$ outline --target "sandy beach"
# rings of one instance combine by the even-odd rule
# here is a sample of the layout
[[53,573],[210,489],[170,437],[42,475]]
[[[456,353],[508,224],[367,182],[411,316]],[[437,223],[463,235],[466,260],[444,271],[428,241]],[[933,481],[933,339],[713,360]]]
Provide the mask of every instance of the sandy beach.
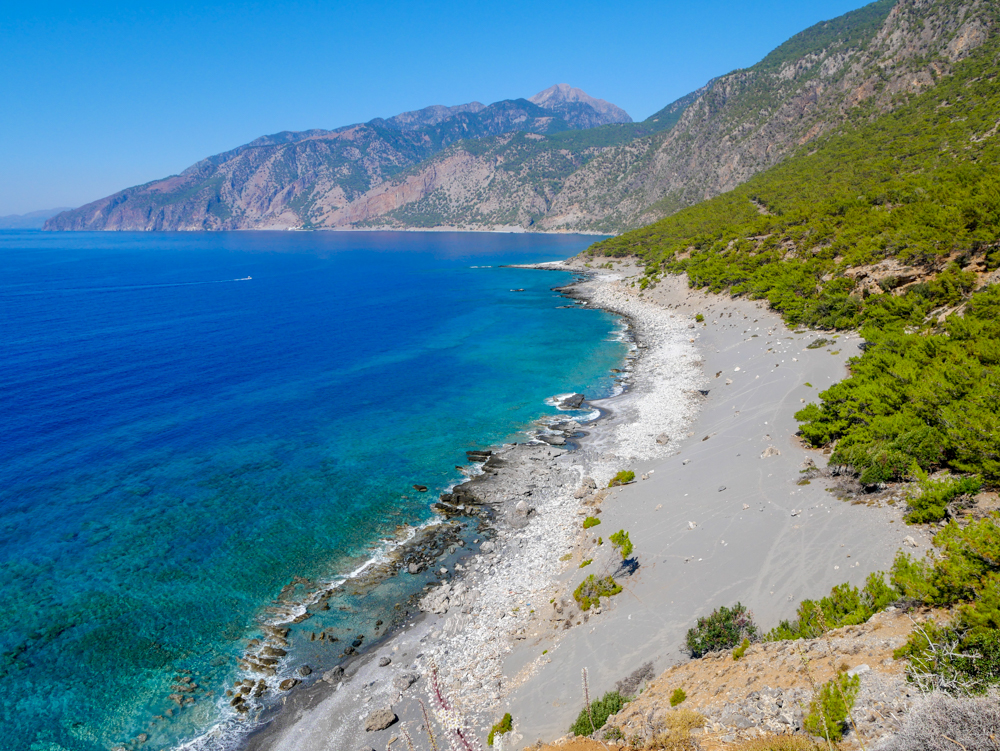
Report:
[[[928,539],[902,523],[900,509],[883,501],[844,502],[825,478],[803,479],[802,469],[825,466],[826,456],[799,443],[794,413],[846,374],[845,361],[858,353],[859,337],[841,334],[828,346],[806,348],[822,334],[792,331],[760,303],[690,291],[684,278],[669,278],[640,294],[641,269],[624,262],[598,271],[578,260],[549,266],[590,272],[591,278],[572,287],[571,296],[627,317],[636,346],[623,375],[628,388],[619,397],[590,403],[598,418],[588,422],[557,421],[542,432],[547,441],[505,448],[456,504],[491,509],[497,534],[477,553],[444,574],[444,583],[424,596],[421,615],[352,665],[288,696],[278,716],[248,741],[251,749],[311,751],[405,746],[404,728],[417,748],[429,748],[419,698],[426,703],[428,675],[436,667],[456,709],[484,743],[487,729],[508,711],[515,722],[504,748],[518,748],[564,736],[582,706],[581,669],[589,669],[591,695],[599,695],[648,661],[657,673],[688,658],[681,650],[685,633],[697,617],[740,600],[766,630],[792,614],[801,598],[822,596],[838,583],[862,584],[869,573],[887,568],[909,534],[924,551]],[[585,613],[572,600],[573,589],[590,574],[614,573],[624,591]],[[607,538],[618,529],[629,531],[638,568],[623,572]],[[635,471],[635,483],[607,490],[608,479],[622,469]],[[591,514],[601,523],[584,532],[581,521]]]

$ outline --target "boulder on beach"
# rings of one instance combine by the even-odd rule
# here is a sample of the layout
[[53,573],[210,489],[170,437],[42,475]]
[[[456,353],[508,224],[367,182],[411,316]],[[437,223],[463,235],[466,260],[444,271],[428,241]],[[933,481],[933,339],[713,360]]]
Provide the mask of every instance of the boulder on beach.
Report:
[[660,445],[664,445],[669,444],[670,440],[670,436],[666,433],[660,433],[656,438],[656,443]]
[[385,667],[391,664],[391,660],[388,656],[384,656],[379,659],[378,663],[379,667]]
[[393,680],[393,687],[402,692],[407,689],[419,679],[419,674],[407,672],[396,675]]
[[322,679],[325,682],[333,684],[340,681],[343,677],[345,672],[343,667],[337,666],[323,674]]
[[397,721],[397,717],[391,708],[381,708],[371,712],[365,722],[365,728],[366,732],[374,732],[383,730],[387,728]]

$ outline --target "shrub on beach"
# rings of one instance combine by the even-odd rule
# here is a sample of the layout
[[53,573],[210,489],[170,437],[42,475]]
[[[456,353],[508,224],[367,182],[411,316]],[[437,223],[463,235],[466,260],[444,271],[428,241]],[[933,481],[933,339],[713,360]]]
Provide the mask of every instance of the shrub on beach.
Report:
[[732,649],[740,644],[744,638],[755,642],[758,638],[758,631],[751,612],[738,602],[731,608],[722,606],[709,615],[698,619],[696,626],[687,631],[686,646],[692,657],[700,657],[709,652]]
[[583,526],[585,530],[601,524],[600,518],[589,516],[584,519]]
[[613,487],[629,483],[635,480],[635,473],[630,470],[621,470],[609,481],[608,488]]
[[946,517],[948,505],[956,499],[978,493],[983,486],[980,477],[955,477],[947,476],[937,479],[931,479],[928,473],[922,470],[917,464],[911,468],[911,473],[916,481],[916,488],[910,491],[907,497],[908,512],[905,518],[908,523],[928,523],[940,521]]
[[591,574],[578,586],[573,595],[574,599],[579,603],[582,610],[586,611],[592,606],[600,606],[600,597],[609,597],[622,592],[622,587],[610,576],[599,578]]
[[513,728],[512,721],[512,717],[510,713],[506,713],[499,722],[492,726],[488,736],[487,743],[490,747],[494,745],[495,736],[504,734],[510,732]]
[[570,733],[577,736],[589,736],[604,725],[610,715],[618,713],[627,704],[628,699],[615,690],[607,693],[600,699],[592,703],[589,708],[585,707],[580,713],[570,729]]
[[861,624],[899,598],[899,592],[885,582],[883,572],[869,574],[863,590],[846,583],[833,587],[829,596],[817,600],[804,600],[800,603],[795,621],[783,620],[764,637],[769,641],[816,638],[831,629],[843,626]]
[[671,707],[675,707],[682,703],[687,697],[686,692],[681,688],[677,688],[671,695],[669,700]]
[[627,560],[633,551],[634,547],[629,538],[629,533],[624,530],[619,530],[619,532],[612,534],[609,539],[615,548],[620,554],[623,561]]
[[695,321],[700,323],[704,321],[705,319],[703,314],[699,313],[695,315]]

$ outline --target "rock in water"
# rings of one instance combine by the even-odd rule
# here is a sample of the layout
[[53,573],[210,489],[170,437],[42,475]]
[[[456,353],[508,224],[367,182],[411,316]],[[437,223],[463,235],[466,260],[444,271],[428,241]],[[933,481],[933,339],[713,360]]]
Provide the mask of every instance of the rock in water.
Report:
[[397,717],[391,708],[382,708],[376,710],[369,715],[365,723],[365,728],[366,732],[372,732],[384,730],[397,721]]
[[560,406],[565,409],[579,409],[585,398],[583,394],[573,394],[561,401]]
[[292,678],[281,681],[279,685],[279,689],[283,691],[287,691],[291,689],[296,686],[299,682],[299,680]]

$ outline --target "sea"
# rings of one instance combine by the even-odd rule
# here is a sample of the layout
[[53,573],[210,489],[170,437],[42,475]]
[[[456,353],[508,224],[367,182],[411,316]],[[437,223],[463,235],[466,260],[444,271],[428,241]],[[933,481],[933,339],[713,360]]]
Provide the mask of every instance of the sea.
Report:
[[[35,751],[233,747],[255,718],[236,714],[225,691],[246,676],[238,661],[266,623],[288,622],[288,611],[320,588],[337,590],[308,620],[290,624],[288,655],[279,670],[311,665],[310,681],[344,659],[344,646],[362,635],[371,644],[402,619],[431,572],[392,575],[375,587],[348,587],[350,574],[380,560],[414,530],[439,521],[429,504],[469,472],[465,451],[530,439],[540,422],[558,413],[552,397],[573,392],[606,397],[617,388],[611,372],[627,354],[622,322],[611,314],[575,303],[552,289],[572,281],[572,273],[503,267],[568,258],[589,247],[596,237],[532,234],[265,232],[132,234],[0,231],[0,731],[2,748]],[[470,522],[451,551],[469,549],[483,532]]]

